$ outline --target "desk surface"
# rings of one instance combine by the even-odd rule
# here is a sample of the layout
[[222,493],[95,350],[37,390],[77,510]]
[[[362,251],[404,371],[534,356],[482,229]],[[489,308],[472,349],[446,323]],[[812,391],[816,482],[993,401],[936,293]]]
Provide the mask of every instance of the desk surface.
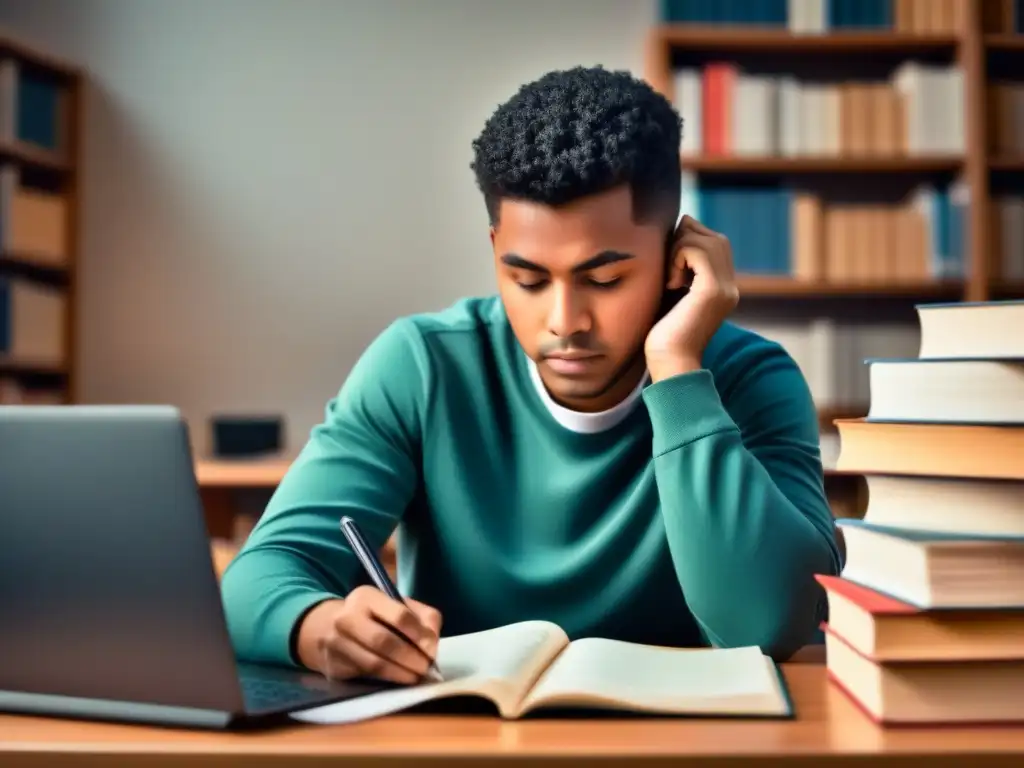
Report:
[[195,471],[198,484],[204,488],[224,487],[229,488],[245,487],[260,488],[273,488],[279,484],[294,459],[283,457],[273,457],[264,459],[242,459],[238,460],[218,459],[200,459],[195,462]]
[[601,765],[698,765],[710,757],[730,757],[759,765],[783,764],[800,758],[807,765],[929,765],[938,756],[966,759],[972,768],[1024,764],[1024,727],[885,729],[873,724],[839,691],[828,683],[821,664],[786,664],[784,668],[799,716],[793,721],[774,721],[655,719],[506,721],[486,716],[413,715],[397,716],[346,726],[298,726],[246,734],[207,733],[0,715],[0,764],[7,768],[47,765],[105,767],[128,766],[257,766],[353,765],[442,765],[452,758],[461,758],[459,765],[489,765],[496,756],[532,766],[550,764],[557,759],[602,757]]

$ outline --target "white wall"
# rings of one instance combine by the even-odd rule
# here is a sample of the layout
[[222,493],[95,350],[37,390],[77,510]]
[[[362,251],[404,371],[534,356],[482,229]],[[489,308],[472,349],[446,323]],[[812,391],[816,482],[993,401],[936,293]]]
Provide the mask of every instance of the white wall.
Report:
[[494,107],[522,83],[554,67],[596,64],[642,72],[644,38],[657,13],[652,0],[51,0],[0,0],[0,22],[15,35],[85,66],[90,74],[85,132],[80,364],[81,398],[88,402],[172,402],[190,417],[199,451],[206,449],[205,418],[216,411],[281,412],[288,418],[290,449],[298,449],[365,344],[396,315],[444,306],[462,295],[492,292],[493,276],[485,213],[470,172],[471,142]]

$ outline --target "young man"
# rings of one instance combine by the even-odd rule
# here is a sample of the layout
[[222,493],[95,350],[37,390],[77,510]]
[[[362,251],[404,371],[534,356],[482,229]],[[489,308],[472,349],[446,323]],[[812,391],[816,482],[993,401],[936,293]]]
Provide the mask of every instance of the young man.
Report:
[[[276,492],[257,528],[222,580],[231,636],[242,659],[300,665],[340,678],[367,675],[410,684],[425,675],[440,635],[465,633],[528,619],[554,620],[572,637],[597,636],[662,645],[758,646],[780,660],[813,638],[826,606],[813,574],[837,574],[841,561],[823,488],[816,412],[801,372],[782,348],[726,321],[738,299],[728,241],[685,215],[678,226],[680,118],[662,96],[627,74],[579,68],[551,73],[524,87],[493,114],[476,141],[473,167],[488,211],[500,296],[462,301],[443,311],[399,319],[367,348]],[[368,586],[338,527],[345,514],[356,519],[376,548],[399,526],[400,590],[411,598],[408,608]]]

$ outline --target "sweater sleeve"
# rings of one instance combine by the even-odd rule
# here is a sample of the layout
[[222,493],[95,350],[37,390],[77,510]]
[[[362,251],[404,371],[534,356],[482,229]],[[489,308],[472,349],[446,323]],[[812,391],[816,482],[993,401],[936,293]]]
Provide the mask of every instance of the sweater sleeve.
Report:
[[724,405],[712,373],[705,369],[673,377],[647,387],[644,396],[652,423],[654,468],[667,538],[676,573],[689,606],[710,644],[718,646],[756,645],[777,660],[785,659],[813,638],[828,605],[814,574],[837,574],[841,566],[832,514],[823,487],[817,414],[808,388],[798,367],[780,346],[769,344],[755,358],[733,368],[739,372],[725,383],[729,408]]
[[427,360],[421,338],[401,321],[389,327],[365,350],[336,396],[328,402],[323,421],[312,429],[309,439],[279,485],[253,532],[222,578],[221,592],[229,630],[237,655],[244,660],[297,666],[293,644],[298,622],[316,603],[348,593],[359,565],[339,529],[339,518],[346,513],[358,521],[371,547],[381,548],[397,525],[417,485],[421,405],[425,397]]

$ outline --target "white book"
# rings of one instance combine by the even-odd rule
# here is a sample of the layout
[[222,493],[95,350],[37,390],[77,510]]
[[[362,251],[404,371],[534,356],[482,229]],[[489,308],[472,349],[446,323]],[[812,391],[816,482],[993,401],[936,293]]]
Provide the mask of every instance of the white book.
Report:
[[815,82],[806,82],[802,88],[800,103],[800,116],[801,136],[804,152],[808,155],[822,155],[825,151],[825,128],[823,119],[825,86],[821,83]]
[[898,67],[892,82],[905,103],[905,122],[907,150],[909,154],[915,155],[929,152],[928,142],[925,133],[926,127],[926,116],[924,112],[922,98],[922,71],[921,66],[918,62],[910,61]]
[[941,151],[952,154],[962,154],[966,152],[966,115],[963,70],[959,67],[951,67],[945,70],[937,72],[936,76],[939,81],[940,103],[935,105],[937,114],[945,115],[945,119],[936,119],[937,124],[942,132]]
[[808,333],[810,351],[808,369],[806,377],[815,403],[820,407],[843,407],[850,404],[842,401],[838,378],[837,340],[836,323],[831,317],[818,317],[809,322]]
[[436,700],[467,696],[491,701],[502,718],[515,719],[544,708],[601,709],[653,714],[792,717],[792,706],[776,664],[756,646],[724,649],[658,647],[600,638],[570,639],[560,627],[547,621],[526,621],[488,630],[440,639],[437,662],[445,682],[399,687],[296,713],[290,717],[308,723],[332,724],[357,722],[404,710]]
[[798,33],[805,33],[809,31],[808,16],[808,4],[807,0],[788,0],[787,5],[787,24],[789,32]]
[[823,90],[821,96],[821,117],[820,138],[823,154],[834,156],[841,154],[841,96],[840,89],[834,85],[828,85]]
[[868,419],[878,421],[983,424],[1004,425],[1009,424],[1024,425],[1024,363],[992,360],[924,360],[908,358],[874,359],[869,364],[871,401]]
[[1001,248],[1000,274],[1003,279],[1013,281],[1024,280],[1024,195],[1001,196],[994,200],[997,210]]
[[685,67],[676,70],[674,75],[675,105],[683,119],[681,150],[683,154],[696,156],[702,152],[702,70],[696,67]]
[[804,15],[807,32],[815,34],[821,34],[828,31],[826,7],[827,0],[806,0],[804,11]]
[[784,76],[779,83],[778,102],[779,122],[778,151],[785,156],[798,156],[805,153],[803,139],[803,127],[801,117],[801,100],[803,90],[801,84],[794,76]]

